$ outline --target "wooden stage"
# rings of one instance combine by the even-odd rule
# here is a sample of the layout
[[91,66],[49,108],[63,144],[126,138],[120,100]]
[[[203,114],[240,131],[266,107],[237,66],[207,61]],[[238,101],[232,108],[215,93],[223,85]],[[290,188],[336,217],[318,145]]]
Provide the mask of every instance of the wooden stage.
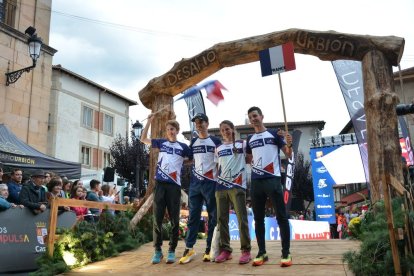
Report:
[[[120,256],[111,258],[104,261],[94,263],[79,269],[63,274],[67,275],[174,275],[236,275],[273,275],[279,273],[285,275],[305,275],[310,276],[331,275],[354,275],[348,269],[347,265],[343,263],[342,258],[343,253],[349,250],[355,250],[359,249],[359,242],[350,240],[297,240],[291,241],[291,252],[293,259],[293,266],[286,268],[282,268],[279,266],[281,251],[280,241],[266,241],[269,262],[262,266],[258,267],[254,267],[250,264],[241,265],[237,263],[240,255],[239,245],[239,241],[232,241],[233,253],[233,259],[223,263],[219,263],[202,262],[202,254],[205,248],[205,240],[198,240],[195,246],[196,251],[198,254],[195,260],[185,265],[177,263],[184,250],[185,244],[180,240],[176,251],[177,257],[177,262],[173,264],[165,264],[165,257],[162,263],[154,265],[150,263],[153,252],[152,243],[145,244],[135,251],[123,252]],[[252,242],[252,255],[257,255],[257,245],[255,239]],[[165,241],[163,247],[165,256],[168,248],[168,241]]]

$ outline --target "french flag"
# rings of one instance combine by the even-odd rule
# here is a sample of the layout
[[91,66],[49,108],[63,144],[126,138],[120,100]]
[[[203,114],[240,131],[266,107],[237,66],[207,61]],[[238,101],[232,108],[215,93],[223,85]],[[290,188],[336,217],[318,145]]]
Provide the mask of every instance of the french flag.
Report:
[[259,54],[262,76],[262,77],[275,74],[278,74],[286,71],[295,70],[296,68],[294,56],[294,46],[292,42],[290,42],[285,44],[274,47],[260,51]]
[[199,86],[200,88],[204,88],[207,94],[207,97],[213,104],[218,105],[219,102],[225,99],[221,91],[221,89],[227,90],[219,81],[215,80],[210,80],[212,81],[208,81]]

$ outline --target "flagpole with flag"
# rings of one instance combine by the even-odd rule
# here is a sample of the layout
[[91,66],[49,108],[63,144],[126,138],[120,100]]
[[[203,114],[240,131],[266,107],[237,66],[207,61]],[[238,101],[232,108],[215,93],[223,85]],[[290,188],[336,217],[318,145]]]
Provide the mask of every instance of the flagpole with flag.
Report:
[[[288,129],[285,106],[284,100],[282,83],[280,73],[296,69],[295,61],[294,56],[294,46],[292,42],[288,42],[288,43],[263,50],[259,52],[259,56],[261,68],[262,77],[275,74],[278,74],[279,84],[281,96],[283,113],[284,118],[285,132],[287,135]],[[292,150],[291,157],[287,159],[286,176],[284,186],[284,203],[285,203],[287,212],[289,212],[291,204],[292,198],[292,190],[294,177],[295,159],[295,153],[293,149]]]

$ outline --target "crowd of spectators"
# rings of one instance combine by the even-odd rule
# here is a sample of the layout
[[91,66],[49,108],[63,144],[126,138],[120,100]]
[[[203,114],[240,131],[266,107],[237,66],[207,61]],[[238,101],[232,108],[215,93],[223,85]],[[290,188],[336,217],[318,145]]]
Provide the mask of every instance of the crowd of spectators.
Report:
[[[23,179],[23,170],[19,168],[12,169],[9,173],[5,173],[3,168],[0,165],[0,211],[4,211],[11,208],[27,208],[35,214],[39,214],[49,208],[51,200],[58,198],[64,198],[80,200],[86,200],[98,202],[106,202],[115,204],[120,202],[116,185],[113,186],[108,184],[102,185],[99,180],[93,179],[90,182],[90,190],[88,191],[83,185],[83,181],[79,179],[72,181],[63,175],[58,175],[50,171],[36,170],[31,172],[30,178]],[[97,221],[102,213],[106,212],[112,215],[117,213],[113,210],[103,210],[94,208],[78,207],[66,207],[60,206],[58,212],[71,211],[75,213],[78,220]],[[129,196],[124,196],[124,204],[132,205],[129,200]]]

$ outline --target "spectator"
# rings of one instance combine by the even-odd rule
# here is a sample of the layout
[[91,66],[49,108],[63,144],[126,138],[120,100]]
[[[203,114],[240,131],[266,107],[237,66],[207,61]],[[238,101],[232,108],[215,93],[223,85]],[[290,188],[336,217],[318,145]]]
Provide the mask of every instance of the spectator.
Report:
[[3,173],[3,169],[0,165],[0,184],[2,184],[2,180],[4,172]]
[[8,188],[6,184],[0,184],[0,211],[3,211],[8,209],[17,207],[24,208],[24,206],[22,205],[17,205],[13,203],[8,202],[6,199],[9,197]]
[[43,186],[46,192],[48,191],[47,186],[51,179],[51,178],[55,176],[55,174],[51,172],[47,171],[49,172],[45,172],[45,179],[44,184]]
[[23,174],[21,169],[16,168],[12,171],[11,175],[11,179],[7,184],[9,192],[9,196],[8,201],[15,204],[20,204],[19,197],[19,195],[22,189],[22,180]]
[[344,230],[345,230],[346,224],[346,218],[343,213],[340,213],[337,218],[337,231],[339,235],[339,239],[342,239],[342,235]]
[[34,214],[38,214],[46,210],[48,204],[46,199],[46,195],[45,191],[42,186],[44,182],[45,178],[45,174],[44,174],[43,170],[36,170],[31,176],[31,178],[27,185],[24,185],[21,190],[19,197],[19,202],[31,210]]
[[126,205],[130,205],[131,204],[130,200],[128,196],[124,196],[123,199],[123,204]]
[[[75,185],[74,184],[71,190],[71,198],[74,199],[81,200],[85,200],[86,192],[83,187]],[[85,207],[70,207],[71,210],[75,212],[78,221],[85,220],[83,219],[88,220],[87,215],[89,210]]]
[[[116,203],[115,202],[115,196],[112,189],[111,189],[110,185],[106,184],[104,186],[103,184],[101,189],[103,194],[102,197],[103,200],[101,201],[106,202],[112,204]],[[105,211],[110,214],[114,215],[116,211],[109,209]]]
[[[59,177],[53,177],[49,182],[47,186],[48,190],[47,194],[46,192],[46,197],[50,205],[51,200],[52,200],[59,197],[62,198],[63,198],[62,193],[62,179]],[[57,209],[60,211],[69,211],[71,207],[67,206],[61,206]]]
[[62,198],[70,198],[70,193],[72,185],[72,182],[70,181],[66,178],[67,179],[62,179],[62,191],[61,189]]
[[83,181],[79,179],[80,180],[76,180],[73,182],[72,189],[75,185],[75,187],[78,186],[83,187]]
[[[86,199],[86,200],[91,201],[102,202],[103,200],[102,196],[103,194],[102,190],[101,189],[101,182],[95,179],[92,179],[90,182],[90,188],[91,190],[87,192]],[[101,210],[97,208],[90,208],[90,212],[91,212],[94,217],[95,215],[95,219],[96,221],[101,212]]]

